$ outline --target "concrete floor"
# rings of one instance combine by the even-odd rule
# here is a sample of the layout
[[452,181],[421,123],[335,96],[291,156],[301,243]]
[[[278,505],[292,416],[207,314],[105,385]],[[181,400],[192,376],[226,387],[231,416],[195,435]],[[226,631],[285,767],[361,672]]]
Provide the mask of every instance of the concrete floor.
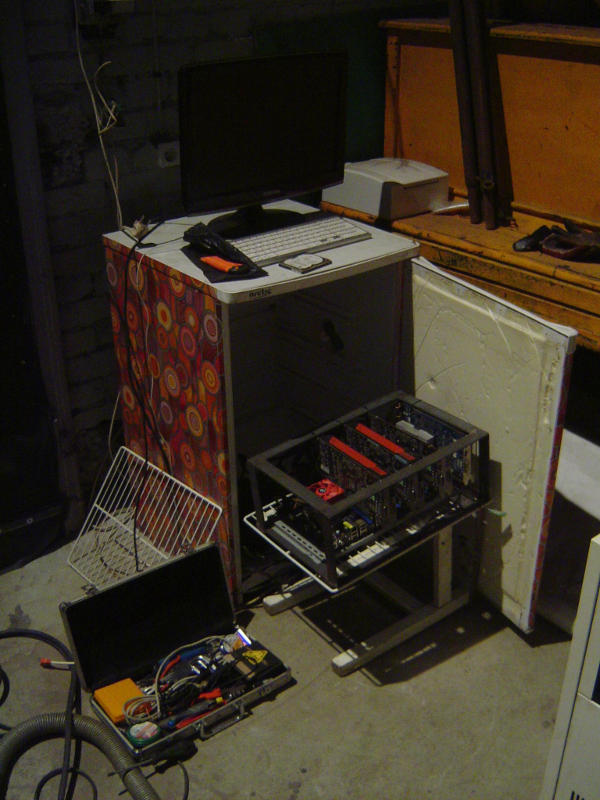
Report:
[[[541,787],[570,641],[568,636],[541,618],[528,637],[515,630],[499,612],[480,599],[372,663],[367,669],[342,678],[335,675],[329,663],[336,650],[315,625],[338,632],[344,612],[337,600],[336,607],[328,602],[302,612],[295,609],[270,618],[259,605],[241,619],[248,631],[268,646],[290,666],[296,682],[273,699],[254,707],[251,716],[197,746],[197,752],[188,762],[191,800],[363,800],[372,798],[396,800],[466,800],[535,800]],[[43,630],[65,640],[57,604],[82,596],[82,579],[66,564],[67,546],[0,577],[1,627],[25,627]],[[67,673],[39,669],[39,657],[55,655],[49,648],[30,640],[2,640],[0,661],[11,681],[10,697],[0,711],[0,720],[10,726],[42,712],[64,710],[68,684]],[[7,798],[15,800],[33,796],[36,783],[47,770],[60,765],[60,743],[43,743],[20,760],[14,771]],[[110,766],[101,753],[85,745],[83,767],[97,783],[100,798],[117,797],[122,785],[116,777],[106,777]],[[348,621],[377,630],[385,615],[361,599],[357,616],[350,594],[343,602]],[[163,800],[179,800],[184,784],[177,766],[151,782]],[[93,796],[82,778],[75,795],[82,800]],[[41,798],[56,796],[56,781],[45,788]],[[83,713],[90,713],[86,696]]]

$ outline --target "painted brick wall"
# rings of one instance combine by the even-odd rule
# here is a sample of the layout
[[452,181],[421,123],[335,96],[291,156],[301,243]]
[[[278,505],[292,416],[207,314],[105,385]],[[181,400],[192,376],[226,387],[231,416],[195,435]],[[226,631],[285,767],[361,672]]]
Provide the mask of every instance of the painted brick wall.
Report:
[[[61,331],[84,490],[90,490],[107,445],[105,438],[118,390],[110,327],[109,304],[100,239],[102,233],[116,229],[115,206],[97,139],[90,102],[77,54],[72,0],[24,0],[29,70],[37,123],[51,252],[60,312]],[[181,210],[178,167],[159,169],[157,143],[178,139],[176,100],[178,66],[189,61],[253,53],[259,31],[268,25],[289,24],[378,8],[384,16],[399,16],[402,4],[359,0],[286,2],[282,0],[167,0],[130,0],[127,12],[89,15],[86,0],[77,0],[80,7],[80,37],[83,59],[90,78],[104,61],[111,62],[100,71],[97,83],[107,100],[119,104],[119,124],[104,137],[110,156],[118,161],[121,203],[125,225],[140,217],[172,216]]]

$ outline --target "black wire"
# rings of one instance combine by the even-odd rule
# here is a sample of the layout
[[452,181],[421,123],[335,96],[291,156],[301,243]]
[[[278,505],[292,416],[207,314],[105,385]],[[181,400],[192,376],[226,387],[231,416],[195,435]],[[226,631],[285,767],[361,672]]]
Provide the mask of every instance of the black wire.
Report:
[[[111,294],[111,302],[114,309],[117,314],[122,325],[126,332],[126,348],[128,355],[127,371],[131,384],[132,391],[142,411],[144,425],[149,424],[157,440],[160,448],[160,438],[157,433],[156,421],[147,418],[147,413],[143,397],[141,388],[131,366],[130,357],[130,345],[128,327],[127,323],[115,298]],[[125,302],[127,292],[125,292]],[[166,458],[163,450],[163,456]]]
[[[39,782],[34,795],[34,800],[39,800],[43,787],[53,778],[62,773],[62,769],[55,769],[50,772]],[[87,773],[80,769],[77,769],[77,777],[83,777],[88,781],[92,789],[93,800],[98,800],[98,791],[95,783],[91,777]],[[70,773],[74,773],[74,768],[68,768]]]
[[[69,765],[73,732],[73,713],[81,714],[81,689],[75,668],[70,668],[70,683],[65,720],[65,745],[62,766],[45,774],[37,784],[34,795],[34,800],[38,800],[45,785],[53,778],[61,775],[58,800],[72,800],[79,776],[87,780],[91,787],[94,800],[98,798],[97,788],[92,778],[80,768],[82,741],[75,737],[75,746],[72,766]],[[15,628],[0,631],[0,640],[10,638],[30,638],[46,643],[58,651],[66,661],[72,661],[73,657],[69,649],[58,639],[42,631]],[[166,771],[170,766],[177,765],[182,769],[184,786],[181,800],[189,800],[189,776],[186,768],[180,760],[171,762],[167,759],[163,765],[159,765],[159,759],[150,759],[126,768],[118,773],[122,779],[129,771],[153,764],[156,770],[149,776]],[[0,680],[2,684],[2,693],[0,697],[0,706],[6,701],[10,690],[9,679],[4,669],[0,666]],[[9,726],[1,725],[6,730],[10,730]],[[70,776],[69,785],[65,785]],[[109,775],[118,774],[112,771]]]
[[[145,391],[134,372],[132,364],[130,333],[127,321],[127,309],[129,274],[129,265],[133,254],[143,239],[164,223],[160,221],[146,231],[129,250],[125,259],[123,310],[122,314],[117,302],[113,298],[113,305],[119,317],[126,335],[127,371],[134,394],[142,412],[142,420],[144,428],[144,436],[146,441],[148,425],[153,432],[156,443],[161,451],[166,467],[169,472],[169,461],[162,445],[158,424],[151,405],[146,403]],[[149,413],[152,412],[152,420]]]
[[[114,307],[120,319],[120,321],[127,333],[126,338],[126,349],[128,358],[127,369],[129,379],[130,379],[132,391],[142,411],[142,419],[145,430],[149,425],[160,449],[168,470],[169,466],[169,462],[161,443],[161,438],[158,429],[158,424],[151,408],[153,418],[150,418],[147,409],[142,387],[140,385],[131,365],[131,344],[129,340],[128,326],[126,320],[123,316],[119,307],[115,300],[111,298]],[[127,293],[125,291],[125,301]]]
[[135,505],[133,523],[133,530],[134,534],[133,539],[133,543],[135,566],[136,573],[139,571],[139,559],[136,533],[138,522],[138,516],[142,494],[147,482],[149,469],[148,471],[149,460],[147,434],[145,426],[144,429],[144,440],[145,448],[142,478],[135,501]]
[[[75,701],[75,696],[79,685],[74,666],[71,666],[71,676],[75,676],[75,680],[71,679],[70,683],[65,716],[65,728],[63,760],[58,796],[59,800],[67,797],[67,782],[70,773],[72,783],[76,778],[75,773],[71,771],[70,767],[71,755],[71,747],[73,736],[73,716]],[[77,773],[79,770],[79,762],[77,765]],[[82,710],[79,707],[78,713]],[[73,793],[69,793],[70,798]],[[73,784],[73,792],[75,788]]]
[[[0,682],[2,686],[2,693],[0,696],[0,706],[4,704],[10,692],[10,683],[9,678],[7,674],[4,669],[0,665]],[[10,730],[10,727],[0,723],[0,729]]]
[[[144,469],[141,483],[135,503],[134,520],[134,531],[137,531],[137,520],[139,511],[141,495],[146,484],[148,476],[149,451],[148,444],[148,435],[146,426],[144,424]],[[148,355],[146,345],[146,339],[145,330],[142,333],[142,352],[145,364],[148,365]],[[139,571],[139,562],[137,542],[137,537],[134,536],[134,554],[136,571]],[[143,324],[144,317],[141,299],[139,291],[137,293],[138,306],[140,317],[140,324]],[[170,466],[163,451],[163,456],[165,459],[165,468],[170,472]],[[160,435],[157,429],[155,436],[160,448]],[[148,405],[152,410],[152,397],[150,396],[148,400]],[[158,421],[156,421],[156,426],[158,430]]]
[[[115,298],[112,298],[113,305],[119,317],[125,333],[127,364],[127,371],[133,393],[141,410],[144,439],[144,469],[141,482],[136,497],[133,524],[133,547],[136,573],[140,570],[137,540],[137,521],[142,494],[147,482],[149,458],[148,429],[152,432],[154,439],[162,454],[165,470],[171,475],[170,463],[162,444],[158,423],[151,404],[144,387],[136,375],[132,363],[132,352],[129,327],[127,319],[127,308],[129,284],[129,267],[133,254],[143,240],[147,236],[163,223],[162,219],[140,236],[129,250],[125,258],[124,273],[123,307],[122,312]],[[147,364],[147,354],[145,346],[145,335],[142,333],[143,354]],[[140,324],[143,324],[143,309],[138,295],[138,302],[140,309]]]
[[[61,783],[59,789],[58,800],[72,800],[79,772],[82,745],[80,741],[76,739],[72,767],[70,767],[71,753],[71,747],[73,736],[73,713],[81,713],[81,689],[75,668],[71,667],[70,672],[70,683],[65,716],[65,731],[63,757],[63,764],[60,771],[61,777]],[[61,641],[51,635],[41,631],[17,628],[0,631],[0,640],[10,638],[29,638],[44,642],[58,651],[66,661],[73,661],[73,657],[70,651]],[[69,786],[66,785],[70,774]],[[5,688],[3,699],[7,693]],[[44,777],[41,782],[46,782]]]
[[181,769],[183,773],[184,779],[184,792],[182,796],[182,800],[188,800],[189,794],[189,775],[186,768],[184,764],[180,762],[177,762]]

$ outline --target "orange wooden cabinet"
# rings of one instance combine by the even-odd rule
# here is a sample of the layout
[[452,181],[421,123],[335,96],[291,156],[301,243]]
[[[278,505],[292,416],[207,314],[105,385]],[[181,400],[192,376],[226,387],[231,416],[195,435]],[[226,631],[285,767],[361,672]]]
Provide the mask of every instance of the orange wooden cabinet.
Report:
[[[490,77],[500,188],[504,194],[509,194],[516,209],[558,216],[600,225],[600,29],[542,25],[492,25],[489,37]],[[432,164],[449,172],[451,185],[460,192],[465,192],[450,30],[447,20],[399,20],[382,23],[387,31],[387,88],[384,154],[412,158]]]
[[[511,218],[510,225],[491,231],[470,223],[468,216],[445,217],[429,214],[393,222],[393,228],[420,241],[422,254],[449,270],[549,320],[570,325],[579,331],[578,344],[600,350],[600,265],[571,262],[535,253],[514,253],[512,243],[550,220],[568,219],[589,228],[600,228],[600,29],[575,28],[553,25],[492,25],[489,38],[490,76],[500,201]],[[384,155],[426,162],[448,172],[451,187],[458,196],[466,196],[451,37],[448,20],[395,20],[382,23],[387,33],[387,64]]]
[[448,172],[451,188],[465,194],[465,187],[452,49],[448,21],[424,20],[400,20],[383,23],[387,30],[387,54],[384,138],[384,156],[409,158],[438,167]]

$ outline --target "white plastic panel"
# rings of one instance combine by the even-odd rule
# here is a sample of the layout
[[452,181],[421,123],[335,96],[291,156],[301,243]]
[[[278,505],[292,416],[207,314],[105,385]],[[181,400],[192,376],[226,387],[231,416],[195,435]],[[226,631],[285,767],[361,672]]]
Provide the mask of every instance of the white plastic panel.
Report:
[[[539,800],[571,799],[570,792],[577,790],[582,798],[598,797],[600,790],[600,761],[594,756],[589,759],[589,743],[596,750],[600,725],[600,706],[592,700],[594,688],[600,662],[600,603],[598,593],[600,582],[600,535],[591,540],[585,572],[556,718],[542,789]],[[559,780],[561,789],[557,791]]]
[[582,695],[577,694],[573,714],[565,748],[564,756],[554,800],[592,800],[599,797],[600,787],[600,761],[597,756],[600,707]]
[[487,512],[479,583],[481,591],[524,631],[532,628],[560,442],[560,411],[565,398],[564,386],[571,353],[575,345],[576,330],[550,323],[442,271],[423,258],[413,259],[412,298],[414,341],[415,395],[489,432],[492,467],[492,501]]

